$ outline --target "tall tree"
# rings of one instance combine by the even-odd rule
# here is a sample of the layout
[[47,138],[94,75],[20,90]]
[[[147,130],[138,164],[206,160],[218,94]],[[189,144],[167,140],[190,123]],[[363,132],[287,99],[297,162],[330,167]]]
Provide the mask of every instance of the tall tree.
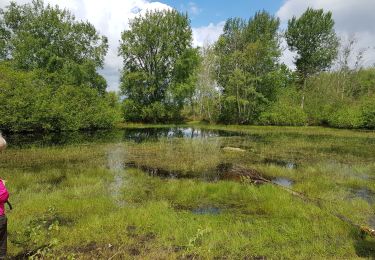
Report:
[[143,16],[139,16],[133,19],[130,23],[130,29],[123,32],[119,53],[124,60],[121,83],[121,87],[122,93],[126,96],[125,105],[125,118],[131,120],[154,121],[174,120],[178,119],[185,100],[193,95],[194,89],[195,71],[199,60],[198,51],[192,47],[192,32],[187,15],[181,14],[174,10],[156,11],[148,12]]
[[193,103],[192,111],[194,116],[197,111],[200,119],[212,122],[216,121],[220,112],[220,90],[215,79],[215,68],[216,56],[212,45],[207,45],[200,48],[201,61],[198,72],[196,86]]
[[32,3],[21,5],[11,2],[0,14],[0,59],[9,58],[18,69],[29,70],[39,69],[48,74],[50,80],[55,81],[56,85],[61,85],[62,83],[80,85],[84,82],[85,84],[97,89],[101,92],[105,92],[106,84],[104,78],[97,73],[96,69],[103,66],[104,58],[108,49],[107,38],[98,34],[94,26],[88,22],[78,21],[75,18],[68,10],[61,9],[57,6],[45,5],[42,0],[33,0]]
[[221,118],[222,121],[236,123],[249,123],[254,121],[263,105],[272,99],[272,95],[273,89],[276,85],[269,80],[271,73],[279,69],[278,59],[280,55],[278,30],[279,24],[279,19],[272,16],[264,11],[259,11],[248,21],[238,18],[228,19],[224,27],[224,33],[220,36],[215,48],[218,58],[217,72],[219,85],[223,87],[223,106]]
[[334,22],[331,12],[325,12],[321,9],[316,10],[309,8],[298,18],[294,17],[288,21],[288,27],[285,34],[286,40],[290,50],[297,53],[295,61],[296,68],[302,82],[302,97],[301,106],[303,109],[305,96],[306,80],[309,76],[328,69],[332,64],[337,55],[338,51],[339,41],[334,30]]

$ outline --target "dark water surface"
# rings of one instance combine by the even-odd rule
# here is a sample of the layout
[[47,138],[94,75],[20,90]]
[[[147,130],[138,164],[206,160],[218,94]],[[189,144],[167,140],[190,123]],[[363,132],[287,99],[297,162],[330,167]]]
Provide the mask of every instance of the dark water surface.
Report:
[[241,133],[218,130],[208,130],[189,127],[174,127],[170,128],[134,128],[124,129],[104,130],[90,131],[68,132],[46,133],[17,133],[4,135],[8,143],[8,148],[46,147],[47,146],[59,146],[77,144],[102,143],[116,143],[124,141],[133,141],[139,143],[146,141],[157,141],[163,138],[185,138],[187,139],[221,137],[237,136],[241,136]]

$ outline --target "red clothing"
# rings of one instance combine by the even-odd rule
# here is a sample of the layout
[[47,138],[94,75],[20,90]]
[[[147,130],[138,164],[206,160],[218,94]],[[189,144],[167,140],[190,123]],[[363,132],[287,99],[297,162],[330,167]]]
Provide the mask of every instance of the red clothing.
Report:
[[9,194],[2,180],[0,180],[0,216],[1,216],[5,215],[5,211],[4,202],[5,204],[9,197]]

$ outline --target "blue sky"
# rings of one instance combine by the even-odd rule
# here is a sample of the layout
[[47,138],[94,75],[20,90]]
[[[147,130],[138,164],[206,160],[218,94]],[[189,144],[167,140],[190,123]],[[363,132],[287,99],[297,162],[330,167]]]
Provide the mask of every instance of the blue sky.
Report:
[[192,26],[197,27],[204,26],[210,23],[216,24],[231,17],[241,17],[247,19],[254,15],[256,11],[264,9],[273,14],[275,14],[281,6],[284,1],[282,0],[234,0],[230,1],[226,0],[222,0],[214,1],[216,0],[194,1],[170,0],[162,0],[160,1],[180,11],[185,12],[187,11],[190,17]]

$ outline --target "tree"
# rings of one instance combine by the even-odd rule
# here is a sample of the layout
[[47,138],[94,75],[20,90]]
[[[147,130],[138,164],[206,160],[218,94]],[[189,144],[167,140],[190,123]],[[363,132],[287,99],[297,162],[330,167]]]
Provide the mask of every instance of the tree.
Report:
[[220,112],[220,90],[215,79],[215,68],[216,56],[214,52],[213,46],[209,45],[205,45],[200,49],[201,61],[198,72],[196,85],[195,92],[192,103],[192,112],[194,116],[197,111],[200,119],[212,122],[216,121]]
[[[187,15],[181,14],[174,10],[156,11],[148,12],[143,16],[139,16],[133,19],[130,23],[130,29],[123,32],[119,53],[123,57],[124,61],[121,82],[121,86],[122,94],[126,95],[125,108],[125,113],[129,112],[125,117],[129,120],[155,121],[176,120],[180,118],[180,112],[186,99],[188,99],[193,95],[194,89],[195,71],[198,64],[198,54],[197,50],[192,48],[192,33]],[[137,118],[128,116],[138,114]]]
[[0,126],[2,130],[15,132],[38,131],[50,131],[73,130],[86,129],[109,128],[119,121],[118,97],[112,93],[103,96],[99,94],[97,90],[85,85],[79,87],[72,85],[61,85],[57,90],[40,78],[37,71],[31,71],[15,70],[5,61],[0,64]]
[[75,17],[67,10],[61,9],[57,6],[53,7],[50,5],[45,6],[42,0],[34,0],[29,4],[19,5],[13,2],[0,12],[0,59],[11,59],[16,68],[24,70],[43,70],[43,74],[48,73],[47,77],[55,85],[68,84],[81,85],[82,81],[88,85],[104,93],[106,86],[104,78],[97,73],[96,69],[103,66],[104,58],[108,49],[107,38],[98,34],[94,26],[88,22],[76,21]]
[[8,56],[9,48],[9,44],[10,32],[7,30],[4,19],[3,18],[3,12],[0,8],[0,60],[3,60],[7,58]]
[[259,11],[248,21],[238,18],[228,19],[224,27],[224,33],[220,36],[215,48],[218,59],[217,81],[223,89],[223,105],[221,117],[221,121],[229,123],[249,123],[254,122],[265,104],[274,99],[273,93],[277,85],[268,79],[279,74],[275,73],[279,69],[278,61],[280,54],[278,28],[279,26],[279,19],[272,16],[264,11]]
[[302,82],[302,97],[301,106],[303,109],[305,96],[306,80],[307,78],[312,75],[325,70],[329,68],[337,55],[339,43],[338,39],[334,30],[334,22],[331,12],[324,13],[323,9],[315,10],[309,7],[298,19],[294,17],[288,21],[288,27],[285,34],[286,40],[290,50],[297,53],[297,56],[295,60],[297,71]]

